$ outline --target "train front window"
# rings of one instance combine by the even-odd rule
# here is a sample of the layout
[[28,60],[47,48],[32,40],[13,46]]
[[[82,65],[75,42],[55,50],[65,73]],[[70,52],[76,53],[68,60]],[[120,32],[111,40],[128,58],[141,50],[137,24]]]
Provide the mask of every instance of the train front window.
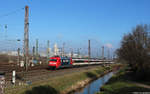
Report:
[[50,61],[54,62],[58,62],[57,61],[56,59],[50,59]]

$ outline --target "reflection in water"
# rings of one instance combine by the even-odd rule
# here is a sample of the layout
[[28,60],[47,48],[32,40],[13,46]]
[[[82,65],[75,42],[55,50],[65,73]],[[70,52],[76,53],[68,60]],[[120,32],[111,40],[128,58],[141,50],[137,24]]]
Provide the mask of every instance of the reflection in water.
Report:
[[114,72],[111,72],[102,77],[96,80],[89,84],[83,89],[80,91],[75,92],[74,94],[96,94],[94,93],[99,92],[101,86],[104,84],[112,77],[113,73]]
[[90,94],[90,85],[88,85],[88,94]]

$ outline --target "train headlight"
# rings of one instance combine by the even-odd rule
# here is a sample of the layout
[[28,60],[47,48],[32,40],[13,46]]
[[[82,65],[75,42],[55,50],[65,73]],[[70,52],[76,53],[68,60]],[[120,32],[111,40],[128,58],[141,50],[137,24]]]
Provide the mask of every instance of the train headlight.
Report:
[[57,64],[54,62],[50,62],[50,64]]

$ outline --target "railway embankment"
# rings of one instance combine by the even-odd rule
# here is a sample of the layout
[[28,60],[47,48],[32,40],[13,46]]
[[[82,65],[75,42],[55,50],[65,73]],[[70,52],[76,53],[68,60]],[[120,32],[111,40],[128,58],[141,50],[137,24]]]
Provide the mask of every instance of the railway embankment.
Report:
[[137,78],[133,78],[133,75],[131,71],[130,72],[128,67],[124,67],[124,68],[119,71],[119,72],[112,76],[112,78],[110,78],[110,79],[106,84],[102,86],[100,90],[102,90],[96,94],[149,94],[150,92],[150,86],[149,84],[150,82],[146,81],[148,82],[139,81],[135,80]]
[[[5,94],[62,94],[71,93],[81,88],[82,88],[89,83],[94,80],[100,77],[113,70],[117,70],[120,65],[112,65],[108,66],[99,66],[83,70],[78,70],[75,72],[70,73],[66,71],[66,73],[64,73],[64,75],[48,78],[43,80],[37,81],[29,85],[25,85],[15,86],[12,88],[6,88],[5,90]],[[12,89],[11,92],[6,92],[10,90],[8,89]]]

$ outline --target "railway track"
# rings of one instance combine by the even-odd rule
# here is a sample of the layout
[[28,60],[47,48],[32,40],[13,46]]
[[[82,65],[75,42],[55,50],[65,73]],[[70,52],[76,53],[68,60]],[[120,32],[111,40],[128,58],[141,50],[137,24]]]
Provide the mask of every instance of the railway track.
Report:
[[[20,71],[24,71],[26,69],[22,67],[20,67],[15,63],[0,63],[0,72],[3,72],[8,73],[14,71],[12,70],[16,70],[18,73]],[[38,65],[30,67],[28,67],[28,71],[41,69],[45,68],[49,68],[48,67],[45,63],[45,65]]]
[[[25,72],[25,68],[22,68],[16,65],[18,64],[15,63],[0,63],[0,74],[4,74],[5,76],[6,81],[11,81],[12,77],[12,71],[15,70],[16,72],[16,78],[18,79],[22,79],[23,75],[24,77]],[[28,71],[31,75],[32,73],[32,72],[44,69],[44,70],[48,68],[48,66],[46,65],[35,65],[37,66],[30,67],[29,66]]]
[[25,80],[29,80],[29,81],[33,82],[37,81],[42,80],[53,77],[61,76],[67,73],[68,74],[69,74],[79,71],[86,70],[90,69],[94,67],[97,67],[97,65],[92,65],[94,66],[84,66],[80,67],[82,66],[76,67],[78,66],[70,68],[66,68],[55,70],[50,70],[46,69],[38,70],[30,71],[26,73],[25,74],[24,80],[25,78]]
[[49,70],[47,65],[46,64],[44,65],[38,65],[31,67],[29,67],[27,73],[24,68],[21,68],[17,66],[14,64],[6,65],[8,64],[2,64],[2,66],[0,66],[0,72],[1,70],[5,72],[5,77],[6,81],[8,84],[9,85],[11,81],[12,77],[12,71],[15,70],[16,70],[16,81],[18,82],[22,81],[20,82],[29,81],[33,82],[35,81],[44,80],[42,79],[53,77],[60,76],[66,73],[71,73],[76,72],[82,70],[86,70],[90,68],[97,67],[97,65],[103,65],[99,63],[96,63],[92,65],[87,64],[83,65],[84,64],[74,64],[73,67],[69,68],[63,68],[56,70]]
[[[18,81],[16,81],[16,85],[19,85],[20,82],[23,86],[24,85],[27,83],[29,84],[29,83],[31,84],[35,82],[38,82],[49,79],[56,77],[58,77],[62,76],[66,74],[78,73],[80,71],[84,71],[92,69],[96,67],[98,67],[98,65],[95,65],[91,66],[84,66],[80,67],[66,68],[55,70],[49,70],[45,69],[39,70],[35,70],[29,71],[25,77],[24,76],[25,81],[16,80]],[[11,81],[7,82],[6,86],[7,88],[11,88],[13,85],[9,82]],[[11,90],[10,91],[11,93]]]

